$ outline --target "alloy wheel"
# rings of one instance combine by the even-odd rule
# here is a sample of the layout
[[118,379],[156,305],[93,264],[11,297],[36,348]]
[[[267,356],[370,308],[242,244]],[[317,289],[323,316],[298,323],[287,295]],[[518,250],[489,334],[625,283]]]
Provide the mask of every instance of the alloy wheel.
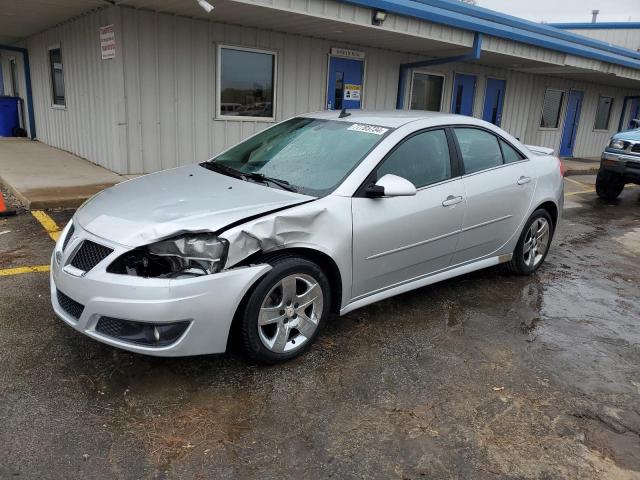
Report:
[[524,262],[529,268],[533,269],[541,262],[545,255],[549,245],[550,233],[550,228],[549,223],[545,217],[539,217],[534,220],[530,226],[523,245],[523,258]]
[[322,289],[317,281],[312,277],[306,274],[293,274],[285,277],[273,286],[263,301],[260,309],[258,321],[258,332],[261,341],[266,348],[275,353],[285,353],[302,347],[314,334],[318,327],[319,321],[322,316],[323,304],[323,296]]

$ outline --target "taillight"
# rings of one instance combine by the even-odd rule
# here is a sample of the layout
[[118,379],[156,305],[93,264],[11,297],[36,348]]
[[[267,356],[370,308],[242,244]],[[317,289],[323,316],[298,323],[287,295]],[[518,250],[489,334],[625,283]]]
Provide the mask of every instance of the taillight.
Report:
[[560,174],[563,178],[565,174],[565,169],[563,164],[560,158],[557,158],[559,166]]

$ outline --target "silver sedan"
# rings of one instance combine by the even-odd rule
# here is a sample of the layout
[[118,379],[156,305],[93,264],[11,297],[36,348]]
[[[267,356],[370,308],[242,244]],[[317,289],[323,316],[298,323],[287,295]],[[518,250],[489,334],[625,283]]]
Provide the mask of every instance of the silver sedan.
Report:
[[543,264],[562,210],[563,190],[561,164],[549,149],[525,146],[504,131],[484,121],[456,115],[399,111],[384,112],[345,111],[304,115],[276,124],[204,163],[175,168],[131,180],[101,192],[79,209],[63,232],[52,254],[51,295],[53,309],[65,323],[96,340],[135,352],[160,356],[182,356],[225,352],[230,335],[237,335],[247,354],[261,362],[276,363],[296,357],[311,345],[331,313],[342,314],[388,297],[486,267],[503,264],[515,274],[530,275]]

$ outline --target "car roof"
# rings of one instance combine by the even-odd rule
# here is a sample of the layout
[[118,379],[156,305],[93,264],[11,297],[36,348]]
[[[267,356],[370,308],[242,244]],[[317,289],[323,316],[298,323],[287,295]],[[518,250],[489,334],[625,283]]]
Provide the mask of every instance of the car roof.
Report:
[[431,120],[434,126],[452,124],[463,124],[484,125],[486,122],[472,117],[447,113],[423,111],[417,110],[386,110],[382,111],[364,110],[347,110],[348,116],[343,118],[339,118],[341,112],[337,110],[325,111],[313,112],[301,115],[302,117],[341,121],[349,123],[361,123],[392,128],[397,128],[412,122],[422,120]]

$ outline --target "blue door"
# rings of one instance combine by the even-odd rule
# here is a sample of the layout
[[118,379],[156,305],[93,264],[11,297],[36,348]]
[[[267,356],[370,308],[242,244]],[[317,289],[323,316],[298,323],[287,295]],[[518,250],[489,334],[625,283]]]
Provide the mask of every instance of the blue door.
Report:
[[561,143],[560,146],[560,157],[569,157],[573,156],[573,150],[579,122],[583,97],[583,92],[574,90],[571,90],[569,94],[566,111]]
[[485,97],[483,111],[483,120],[487,121],[497,126],[501,125],[502,114],[506,84],[505,80],[493,78],[488,78],[486,84]]
[[362,60],[342,58],[330,56],[328,83],[327,90],[327,110],[356,109],[361,109],[361,103],[363,76],[363,64]]
[[452,95],[451,113],[472,116],[476,83],[476,77],[472,75],[460,74],[456,74],[455,77]]
[[630,113],[629,122],[627,129],[631,129],[635,127],[632,123],[632,120],[636,119],[640,119],[640,99],[636,98],[632,100],[631,105]]

